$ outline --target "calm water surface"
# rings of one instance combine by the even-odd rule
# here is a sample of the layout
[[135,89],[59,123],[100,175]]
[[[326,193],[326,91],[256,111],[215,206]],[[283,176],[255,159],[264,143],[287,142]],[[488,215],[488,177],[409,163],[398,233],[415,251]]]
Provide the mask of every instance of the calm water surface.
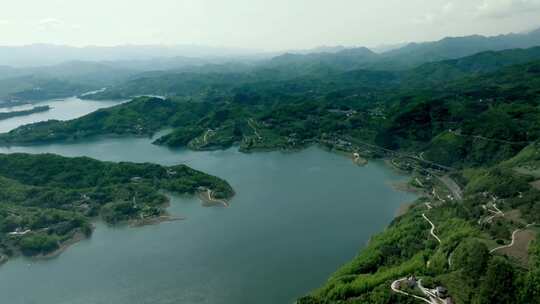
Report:
[[294,154],[278,152],[243,154],[234,149],[210,152],[195,152],[184,150],[172,150],[151,145],[151,140],[142,138],[103,139],[71,144],[60,144],[32,147],[0,148],[0,152],[56,153],[67,156],[88,156],[103,160],[120,161],[153,162],[168,165],[183,163],[223,178],[230,182],[237,192],[229,208],[204,208],[196,198],[173,197],[170,212],[175,215],[186,216],[187,220],[139,228],[114,228],[98,223],[92,238],[72,246],[58,258],[47,261],[35,261],[22,258],[12,260],[0,267],[0,303],[21,304],[78,304],[199,303],[222,304],[261,303],[291,303],[297,298],[320,286],[338,267],[355,256],[373,234],[381,231],[393,218],[400,204],[414,200],[414,195],[394,190],[390,184],[405,179],[376,161],[363,168],[354,166],[349,159],[314,147]]
[[56,120],[68,120],[80,117],[99,109],[113,106],[122,102],[120,101],[105,101],[83,100],[76,97],[69,97],[71,98],[49,100],[29,105],[23,105],[14,107],[2,108],[1,107],[0,112],[8,112],[26,110],[31,109],[36,106],[42,106],[49,105],[51,109],[45,112],[35,113],[30,115],[19,117],[15,117],[4,120],[0,120],[0,133],[7,132],[20,126],[26,124],[55,119]]

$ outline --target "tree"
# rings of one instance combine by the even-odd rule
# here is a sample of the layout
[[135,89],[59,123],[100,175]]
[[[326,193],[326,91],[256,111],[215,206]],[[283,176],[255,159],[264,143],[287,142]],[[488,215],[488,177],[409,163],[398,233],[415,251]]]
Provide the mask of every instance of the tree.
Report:
[[517,302],[515,283],[515,277],[514,268],[505,260],[501,258],[494,258],[489,264],[486,274],[480,286],[478,295],[475,302],[477,304],[489,304],[493,303],[506,304],[511,304]]
[[474,279],[476,279],[482,276],[488,263],[490,256],[486,245],[476,240],[469,239],[460,243],[454,252],[452,259],[453,263],[452,266],[453,270],[462,270],[464,274]]
[[530,245],[530,269],[524,277],[524,284],[521,296],[521,303],[540,304],[540,243],[537,239],[537,241]]
[[540,268],[536,268],[530,270],[525,277],[524,287],[521,295],[522,299],[521,303],[540,304]]

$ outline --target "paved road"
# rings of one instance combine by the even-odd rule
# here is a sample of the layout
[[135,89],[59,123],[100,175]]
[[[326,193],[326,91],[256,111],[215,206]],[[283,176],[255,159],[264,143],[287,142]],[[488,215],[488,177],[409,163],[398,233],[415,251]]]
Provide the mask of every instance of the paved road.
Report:
[[210,202],[212,202],[216,203],[221,204],[225,207],[229,207],[229,203],[227,201],[219,199],[214,199],[213,196],[213,191],[209,189],[207,191],[208,198]]
[[407,278],[403,278],[392,282],[391,287],[391,288],[394,292],[402,294],[411,297],[413,297],[424,302],[431,304],[442,304],[446,303],[446,301],[437,296],[434,291],[426,288],[422,286],[422,280],[420,279],[417,283],[418,288],[424,293],[426,297],[423,297],[408,293],[401,290],[397,287],[401,284],[399,283],[407,280]]
[[430,231],[430,234],[440,243],[442,243],[440,239],[435,233],[436,232],[434,232],[436,228],[435,226],[424,213],[423,215],[422,213],[422,215],[425,220],[429,222],[432,227]]
[[382,151],[392,156],[394,156],[412,159],[423,163],[442,170],[447,171],[455,171],[455,169],[451,167],[436,163],[422,158],[416,155],[412,154],[404,153],[388,149],[371,143],[365,142],[349,136],[344,136],[343,138],[356,145],[360,145],[368,147]]
[[[510,244],[497,247],[491,250],[490,249],[490,253],[493,253],[499,250],[512,247],[515,243],[517,234],[525,229],[516,229],[512,234],[512,239]],[[535,225],[534,222],[533,224],[529,224],[524,228],[526,229],[530,227]]]
[[442,176],[444,177],[439,177],[435,175],[451,192],[456,199],[458,200],[462,200],[463,198],[463,193],[461,187],[448,175]]
[[256,127],[254,125],[254,121],[251,117],[249,120],[248,118],[248,125],[253,129],[254,133],[260,141],[261,139],[262,141],[262,138],[258,132]]
[[421,278],[418,282],[418,286],[421,291],[427,296],[429,297],[430,301],[430,303],[435,304],[442,304],[446,303],[446,301],[437,296],[434,291],[426,288],[422,285],[422,281]]
[[394,292],[402,294],[408,296],[413,297],[420,300],[430,304],[433,304],[433,302],[426,298],[411,294],[408,293],[400,290],[398,287],[400,282],[408,280],[405,278],[394,281],[391,285],[391,288]]
[[[418,287],[427,297],[422,297],[402,291],[397,287],[401,284],[399,283],[407,280],[407,278],[403,278],[395,281],[391,283],[391,288],[394,292],[402,294],[408,296],[413,297],[424,302],[432,304],[442,304],[446,303],[446,301],[437,296],[434,291],[426,288],[422,284],[422,280],[418,280]],[[422,215],[425,220],[429,222],[432,227],[430,233],[440,244],[441,242],[440,238],[435,234],[435,226],[424,213]],[[425,203],[428,210],[432,209],[431,203]],[[451,267],[451,255],[448,259],[449,264]]]
[[491,205],[495,210],[496,211],[489,209],[486,205],[482,205],[482,208],[487,211],[492,213],[494,215],[485,218],[484,220],[480,219],[479,218],[478,224],[482,224],[483,221],[489,223],[491,223],[495,217],[504,217],[505,215],[501,210],[497,208],[496,204],[495,203]]
[[457,136],[463,137],[467,137],[481,140],[494,142],[507,144],[514,145],[519,145],[530,144],[534,142],[532,141],[516,141],[518,142],[503,140],[499,139],[489,138],[483,136],[477,135],[470,135],[458,133],[454,131],[448,131],[451,133]]

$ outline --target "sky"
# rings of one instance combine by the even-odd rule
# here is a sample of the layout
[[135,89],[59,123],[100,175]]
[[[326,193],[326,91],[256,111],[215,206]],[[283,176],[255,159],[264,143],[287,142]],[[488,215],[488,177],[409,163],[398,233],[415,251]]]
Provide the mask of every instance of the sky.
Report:
[[446,36],[460,36],[472,34],[494,35],[503,33],[527,31],[540,27],[540,0],[277,0],[45,0],[4,0],[0,12],[0,45],[23,45],[35,43],[48,43],[79,46],[95,45],[106,46],[134,44],[198,45],[253,49],[271,51],[290,49],[305,49],[324,45],[373,46],[405,42],[438,40]]

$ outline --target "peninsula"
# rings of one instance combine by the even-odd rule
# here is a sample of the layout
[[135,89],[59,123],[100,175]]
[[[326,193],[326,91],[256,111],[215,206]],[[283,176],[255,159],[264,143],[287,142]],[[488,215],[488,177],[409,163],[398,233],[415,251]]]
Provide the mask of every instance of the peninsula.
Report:
[[169,200],[162,190],[175,194],[186,194],[211,193],[213,199],[225,202],[233,196],[234,192],[227,182],[182,165],[167,167],[152,164],[120,163],[104,162],[84,157],[78,158],[67,158],[50,154],[33,155],[23,154],[0,154],[0,255],[3,259],[21,254],[29,256],[46,256],[82,238],[90,236],[92,232],[92,220],[99,218],[112,225],[126,223],[136,225],[157,222],[170,219],[166,210]]

